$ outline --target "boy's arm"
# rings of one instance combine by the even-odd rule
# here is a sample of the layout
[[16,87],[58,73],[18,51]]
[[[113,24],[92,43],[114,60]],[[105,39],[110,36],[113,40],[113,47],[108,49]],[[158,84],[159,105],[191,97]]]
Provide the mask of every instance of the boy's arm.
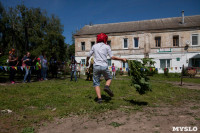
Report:
[[121,58],[114,56],[112,56],[111,59],[114,60],[119,60],[125,62],[128,60],[125,58]]
[[110,46],[108,49],[108,54],[112,60],[119,60],[125,62],[128,60],[125,58],[121,58],[114,56],[113,56]]

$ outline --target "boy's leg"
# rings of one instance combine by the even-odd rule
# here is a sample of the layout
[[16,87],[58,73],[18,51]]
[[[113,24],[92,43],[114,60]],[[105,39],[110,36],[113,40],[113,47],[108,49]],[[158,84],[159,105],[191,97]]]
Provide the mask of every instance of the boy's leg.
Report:
[[110,86],[112,80],[110,79],[107,80],[105,85],[108,86]]
[[112,91],[110,89],[110,87],[109,89],[112,79],[112,74],[111,76],[110,72],[107,67],[102,67],[102,69],[103,75],[106,81],[105,87],[104,90],[106,92],[110,95],[109,96],[113,97],[114,95]]
[[98,101],[96,102],[101,103],[102,101],[101,97],[100,84],[100,77],[101,75],[100,66],[94,66],[93,77],[93,85],[95,88],[96,93],[98,98]]
[[101,95],[100,86],[96,86],[95,89],[98,99],[101,99]]

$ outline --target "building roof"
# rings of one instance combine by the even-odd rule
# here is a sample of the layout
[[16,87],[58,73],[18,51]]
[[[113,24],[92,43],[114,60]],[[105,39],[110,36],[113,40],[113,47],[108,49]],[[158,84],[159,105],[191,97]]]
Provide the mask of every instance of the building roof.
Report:
[[184,19],[184,24],[180,23],[182,22],[182,17],[165,18],[161,19],[157,19],[138,21],[125,22],[117,23],[99,24],[91,25],[87,25],[85,26],[76,33],[75,36],[86,35],[95,35],[101,33],[113,33],[132,32],[142,31],[155,30],[176,29],[180,29],[191,28],[200,27],[200,15],[196,15],[194,16],[185,16]]

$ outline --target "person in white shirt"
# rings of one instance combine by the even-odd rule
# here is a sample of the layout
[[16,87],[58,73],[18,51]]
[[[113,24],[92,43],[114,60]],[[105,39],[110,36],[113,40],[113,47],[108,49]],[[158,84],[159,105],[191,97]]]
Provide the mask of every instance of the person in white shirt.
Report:
[[113,60],[119,60],[125,62],[128,60],[125,58],[121,58],[114,56],[113,55],[111,49],[109,45],[107,45],[107,40],[108,38],[106,34],[102,33],[97,35],[97,44],[93,45],[93,46],[87,57],[86,67],[87,66],[89,65],[89,60],[92,55],[94,56],[93,74],[93,85],[95,88],[98,99],[97,101],[98,103],[102,103],[101,93],[100,88],[100,79],[101,75],[103,75],[106,81],[105,88],[104,86],[104,91],[106,92],[112,97],[114,96],[113,92],[109,89],[112,79],[112,74],[111,76],[109,69],[108,71],[108,67],[107,56],[108,56]]

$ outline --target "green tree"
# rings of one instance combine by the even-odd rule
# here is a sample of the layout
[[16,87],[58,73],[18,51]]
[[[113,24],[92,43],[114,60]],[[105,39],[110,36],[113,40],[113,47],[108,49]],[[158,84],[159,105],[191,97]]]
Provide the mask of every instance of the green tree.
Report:
[[0,7],[1,23],[0,25],[1,29],[0,36],[1,34],[0,47],[6,49],[6,53],[12,48],[16,48],[18,56],[23,56],[27,51],[31,52],[33,56],[39,56],[43,50],[44,51],[46,52],[48,59],[54,52],[57,56],[59,61],[60,60],[65,60],[67,55],[66,52],[67,46],[64,42],[65,37],[61,34],[63,34],[63,27],[64,27],[61,23],[59,18],[58,17],[54,15],[48,16],[46,11],[39,8],[27,8],[24,4],[18,5],[14,8],[10,8],[9,7],[7,11],[5,11],[2,4],[0,2]]

